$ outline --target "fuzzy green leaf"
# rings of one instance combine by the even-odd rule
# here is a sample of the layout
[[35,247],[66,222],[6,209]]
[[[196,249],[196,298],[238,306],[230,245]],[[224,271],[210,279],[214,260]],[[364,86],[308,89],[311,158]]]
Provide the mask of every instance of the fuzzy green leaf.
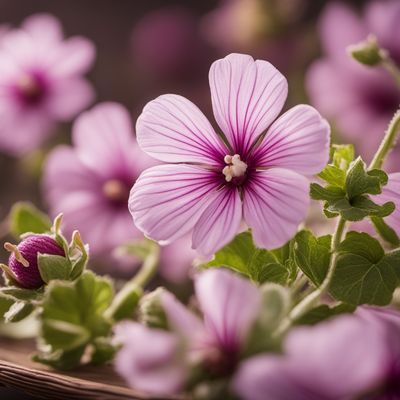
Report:
[[57,255],[45,254],[38,254],[38,268],[41,276],[44,282],[48,283],[52,280],[69,280],[72,268],[70,261],[66,258],[62,256]]
[[28,232],[37,233],[44,233],[50,231],[52,223],[48,216],[36,208],[33,204],[26,202],[17,202],[11,209],[9,218],[10,220],[10,230],[13,235],[18,238],[23,234]]
[[371,221],[373,224],[376,230],[382,238],[393,246],[399,247],[400,243],[400,239],[395,231],[388,225],[386,223],[381,217],[377,217],[373,216],[372,218],[371,216]]

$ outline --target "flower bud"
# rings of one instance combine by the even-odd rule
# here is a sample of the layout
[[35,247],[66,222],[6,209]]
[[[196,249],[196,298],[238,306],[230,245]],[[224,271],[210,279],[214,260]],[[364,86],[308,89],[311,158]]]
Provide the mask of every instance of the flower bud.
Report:
[[13,275],[13,277],[21,287],[29,289],[35,289],[41,287],[44,283],[39,271],[38,264],[38,254],[43,254],[65,256],[65,253],[62,247],[50,236],[42,234],[33,234],[23,239],[17,246],[7,243],[3,246],[12,253],[9,258],[9,268]]
[[142,297],[140,304],[139,311],[139,316],[142,323],[148,327],[162,329],[166,329],[168,325],[167,322],[167,318],[161,302],[161,295],[167,291],[164,288],[160,287],[155,290],[149,293]]
[[349,54],[357,61],[362,64],[369,66],[375,66],[381,63],[384,59],[385,52],[380,48],[378,43],[376,39],[372,34],[366,40],[358,44],[349,46],[348,49]]

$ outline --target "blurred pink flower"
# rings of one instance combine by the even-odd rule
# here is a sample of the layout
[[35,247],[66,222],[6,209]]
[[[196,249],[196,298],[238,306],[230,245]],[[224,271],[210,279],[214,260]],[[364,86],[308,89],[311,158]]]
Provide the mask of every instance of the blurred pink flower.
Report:
[[[330,2],[327,6],[320,19],[319,30],[325,57],[312,64],[307,75],[307,87],[313,104],[324,114],[336,122],[340,132],[346,140],[356,143],[358,150],[362,156],[369,160],[375,151],[400,101],[400,93],[390,75],[381,68],[370,68],[360,65],[347,55],[346,47],[366,39],[367,35],[371,33],[376,35],[381,46],[387,49],[396,62],[400,64],[400,47],[399,34],[400,2],[396,0],[372,1],[366,7],[363,17],[358,16],[349,6],[343,3]],[[392,153],[390,167],[393,170],[393,160],[398,160],[399,154],[397,150]]]
[[67,40],[63,39],[62,29],[58,20],[50,15],[44,14],[39,14],[27,18],[23,23],[20,29],[10,29],[1,35],[0,46],[0,149],[11,154],[18,155],[31,151],[42,143],[51,134],[55,121],[67,121],[71,119],[91,102],[94,96],[92,86],[81,77],[92,65],[95,55],[94,45],[87,39],[80,37],[73,37]]
[[283,75],[267,61],[255,61],[248,55],[232,54],[212,64],[210,72],[210,83],[214,115],[225,137],[217,135],[209,122],[197,107],[187,99],[176,95],[163,95],[147,104],[137,122],[137,140],[142,149],[155,158],[171,164],[156,166],[142,173],[131,191],[129,207],[137,227],[149,237],[162,243],[169,243],[193,230],[192,247],[207,257],[233,239],[243,219],[252,229],[255,242],[260,247],[273,248],[281,246],[293,236],[299,223],[305,218],[309,201],[307,176],[320,171],[327,161],[329,149],[329,127],[316,110],[306,105],[299,105],[288,111],[274,122],[281,110],[287,96],[287,82]]
[[123,344],[122,348],[118,353],[115,360],[115,366],[116,370],[128,383],[132,388],[150,393],[162,395],[174,394],[180,391],[187,376],[187,368],[182,358],[179,354],[179,339],[171,333],[161,330],[155,329],[151,329],[137,323],[129,322],[123,322],[116,327],[115,336],[116,341]]
[[79,116],[74,124],[72,135],[73,147],[63,145],[56,148],[51,152],[45,165],[43,186],[45,198],[49,205],[52,216],[64,212],[64,228],[67,233],[79,229],[85,241],[89,243],[91,254],[97,255],[106,253],[115,247],[134,239],[142,239],[142,234],[133,226],[131,217],[128,211],[127,204],[130,188],[143,169],[155,163],[139,149],[134,137],[129,113],[124,107],[116,103],[102,103]]
[[[169,292],[162,293],[161,303],[166,313],[171,333],[154,329],[144,328],[132,323],[125,325],[123,333],[118,336],[123,345],[116,362],[117,369],[133,387],[160,393],[166,395],[180,391],[194,366],[200,363],[209,372],[219,374],[229,374],[235,369],[240,359],[240,354],[244,347],[249,334],[261,307],[261,295],[257,287],[246,279],[226,270],[218,269],[211,269],[200,274],[195,281],[195,290],[202,314],[202,318],[190,311]],[[144,385],[156,378],[158,382],[152,387]],[[243,307],[243,298],[247,303]]]
[[[245,400],[263,400],[267,398],[273,400],[343,400],[355,398],[369,398],[373,399],[396,398],[399,393],[400,369],[400,313],[363,307],[356,315],[345,315],[312,327],[295,328],[288,336],[284,344],[285,356],[273,355],[259,355],[249,359],[242,364],[234,380],[235,391]],[[376,396],[367,397],[367,393],[373,393],[377,390]]]

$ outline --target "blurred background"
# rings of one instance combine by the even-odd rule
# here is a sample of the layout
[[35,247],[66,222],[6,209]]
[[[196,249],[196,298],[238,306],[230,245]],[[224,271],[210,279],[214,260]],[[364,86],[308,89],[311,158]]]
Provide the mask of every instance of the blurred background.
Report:
[[[392,83],[385,83],[389,78],[383,70],[375,81],[368,76],[361,78],[359,86],[352,85],[365,72],[345,55],[345,47],[366,37],[366,33],[375,33],[393,53],[394,58],[400,58],[398,21],[400,16],[398,1],[348,1],[344,3],[318,0],[210,0],[195,1],[68,0],[0,0],[1,33],[18,28],[26,17],[38,13],[50,13],[60,21],[66,38],[76,35],[84,36],[93,42],[97,50],[96,59],[87,76],[97,94],[91,105],[104,101],[114,101],[123,104],[130,112],[134,123],[147,102],[160,94],[177,93],[190,99],[213,121],[208,82],[208,70],[212,62],[232,52],[243,52],[269,61],[284,73],[289,82],[289,97],[285,107],[304,102],[313,104],[331,122],[336,141],[352,141],[367,159],[370,155],[370,147],[375,146],[399,101],[399,94]],[[50,137],[34,149],[16,156],[0,149],[0,221],[0,237],[7,233],[6,217],[12,203],[22,200],[30,201],[45,211],[49,210],[40,187],[44,160],[56,144],[71,144],[72,119],[55,125]],[[0,253],[1,261],[6,261],[6,254]],[[353,94],[362,92],[363,100]],[[374,86],[369,89],[369,82],[374,81]],[[377,117],[372,124],[371,115]]]

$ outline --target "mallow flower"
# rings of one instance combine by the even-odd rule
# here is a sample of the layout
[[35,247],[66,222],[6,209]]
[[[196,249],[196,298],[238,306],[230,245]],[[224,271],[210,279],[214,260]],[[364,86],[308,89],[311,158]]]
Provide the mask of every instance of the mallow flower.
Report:
[[19,29],[10,29],[1,35],[0,46],[0,150],[15,155],[20,155],[36,148],[52,133],[55,123],[59,121],[69,121],[92,102],[94,95],[92,87],[82,76],[91,66],[94,60],[95,50],[92,42],[82,37],[73,37],[65,40],[59,21],[53,16],[46,14],[36,14],[25,19]]
[[[400,102],[400,93],[392,77],[382,68],[377,67],[373,68],[360,65],[348,55],[346,50],[347,46],[355,44],[366,39],[369,34],[375,35],[380,46],[388,51],[396,63],[400,63],[399,19],[400,13],[400,3],[396,0],[388,0],[384,1],[374,0],[366,4],[363,15],[358,15],[346,2],[329,2],[321,15],[318,26],[319,35],[324,53],[323,57],[312,64],[307,73],[306,85],[312,102],[322,113],[335,122],[344,139],[356,144],[359,152],[366,160],[370,159],[378,146],[389,123]],[[389,157],[388,164],[392,170],[396,171],[394,161],[398,159],[398,148]]]
[[[50,154],[44,166],[43,187],[43,194],[50,208],[50,213],[55,216],[60,212],[64,213],[63,228],[67,234],[72,234],[73,230],[78,229],[89,244],[91,256],[98,258],[107,255],[108,259],[115,248],[133,240],[143,239],[142,233],[132,225],[131,218],[127,206],[130,188],[142,171],[156,162],[142,152],[136,142],[129,113],[123,106],[116,103],[101,103],[78,117],[73,126],[72,137],[73,146],[62,145],[55,148]],[[162,251],[162,268],[167,278],[177,281],[182,280],[187,274],[187,270],[195,256],[194,251],[186,250],[188,238],[182,238],[177,244],[178,248],[168,248]],[[111,257],[121,270],[130,269],[137,260],[122,260]]]
[[266,398],[273,400],[345,400],[357,398],[370,399],[396,399],[400,392],[400,339],[400,316],[398,312],[363,307],[353,315],[346,315],[309,327],[295,328],[287,337],[284,344],[285,355],[262,354],[251,358],[242,363],[233,381],[233,387],[242,400],[262,400]]
[[[168,322],[169,331],[144,327],[134,323],[124,323],[117,329],[117,337],[123,346],[116,359],[116,368],[134,388],[165,395],[176,393],[183,390],[190,377],[192,370],[196,366],[217,377],[229,377],[239,364],[253,326],[261,307],[261,295],[257,287],[249,281],[229,271],[220,269],[210,269],[195,277],[195,294],[202,315],[190,311],[169,292],[162,290],[160,301]],[[242,299],[246,299],[245,305]]]
[[259,247],[274,248],[281,246],[293,236],[300,222],[305,218],[309,202],[307,176],[319,172],[327,162],[329,154],[329,126],[315,109],[306,105],[298,105],[277,118],[287,97],[287,82],[283,75],[270,63],[241,54],[232,54],[213,63],[209,74],[213,111],[222,133],[217,134],[202,112],[186,98],[170,94],[161,96],[147,104],[137,122],[136,128],[138,144],[147,154],[166,163],[151,168],[142,173],[131,190],[129,208],[136,225],[147,236],[163,244],[167,244],[192,231],[192,247],[205,256],[209,256],[233,239],[243,219],[252,230],[255,242]]

